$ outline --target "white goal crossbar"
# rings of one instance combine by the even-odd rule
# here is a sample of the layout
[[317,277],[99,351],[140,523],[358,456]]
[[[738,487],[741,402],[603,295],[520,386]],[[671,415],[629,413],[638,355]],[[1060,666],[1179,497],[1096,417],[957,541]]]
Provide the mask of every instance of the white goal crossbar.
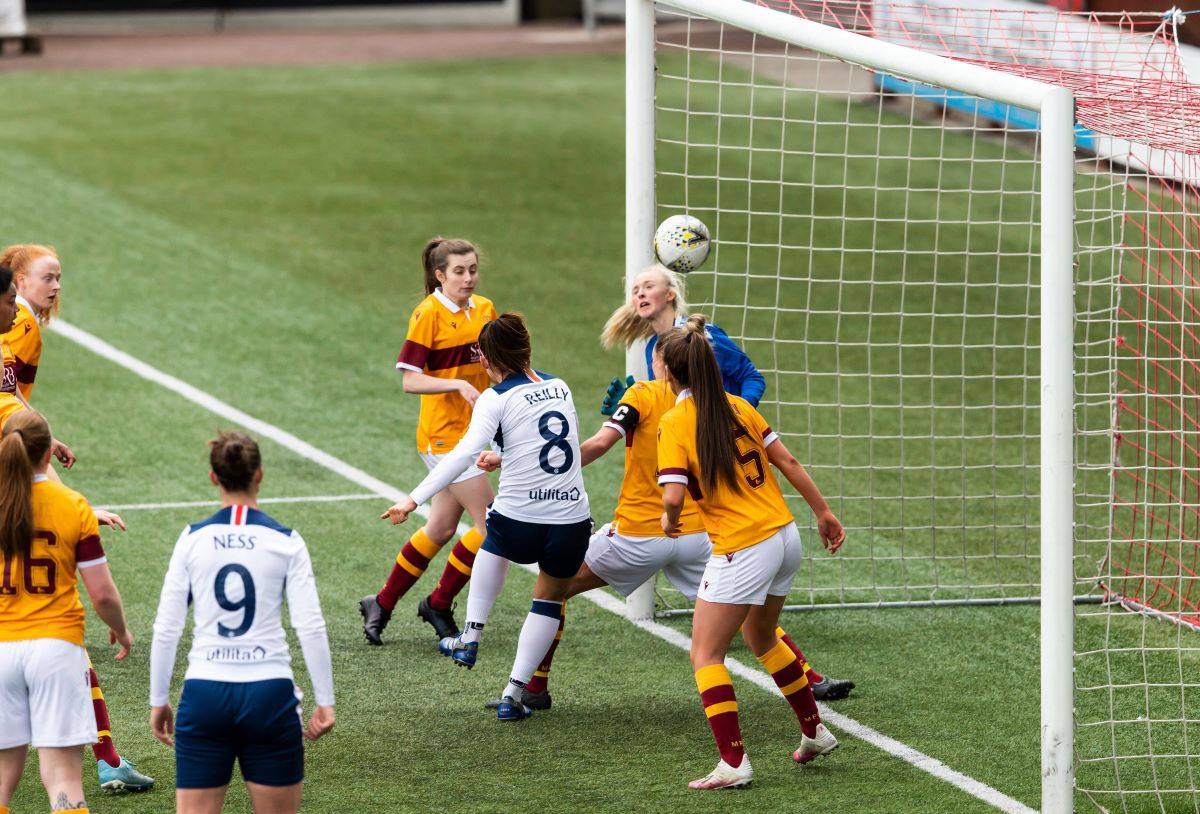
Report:
[[[1042,811],[1071,812],[1073,801],[1073,569],[1073,303],[1075,102],[1067,89],[906,48],[826,26],[739,0],[662,0],[665,4],[684,12],[884,73],[1034,111],[1038,115],[1040,178],[1040,472],[1041,728]],[[628,283],[653,260],[652,237],[655,226],[655,12],[652,0],[626,0],[626,270]],[[629,610],[632,615],[647,615],[644,589]],[[642,368],[635,351],[628,360],[631,372]]]

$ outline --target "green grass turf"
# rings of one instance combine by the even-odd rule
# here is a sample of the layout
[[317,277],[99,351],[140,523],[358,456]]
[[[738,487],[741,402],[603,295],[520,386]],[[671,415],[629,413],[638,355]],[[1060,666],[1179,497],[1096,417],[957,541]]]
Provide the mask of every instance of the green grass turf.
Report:
[[[392,365],[420,287],[419,249],[433,233],[468,236],[485,248],[481,293],[530,317],[537,367],[561,374],[575,390],[585,434],[599,423],[593,405],[624,360],[598,347],[597,330],[622,294],[622,61],[602,56],[414,65],[0,76],[12,114],[0,122],[0,165],[9,198],[0,239],[54,243],[65,261],[64,317],[117,346],[404,489],[425,474],[411,447],[418,400],[403,395]],[[796,725],[779,699],[739,682],[746,735],[759,777],[749,795],[696,796],[682,785],[710,768],[715,756],[684,653],[578,600],[555,675],[556,709],[519,726],[500,727],[479,706],[502,685],[532,583],[517,572],[489,627],[482,663],[472,672],[450,669],[413,615],[416,593],[402,602],[381,651],[362,645],[355,602],[381,583],[400,544],[416,526],[394,531],[377,520],[383,501],[268,507],[281,521],[301,529],[310,543],[334,649],[339,722],[335,733],[309,750],[308,811],[459,811],[808,809],[840,812],[984,811],[987,805],[849,737],[840,753],[807,772],[790,765]],[[818,666],[861,683],[843,711],[1033,806],[1038,798],[1037,614],[1027,608],[888,612],[834,611],[785,619]],[[204,442],[223,421],[51,334],[34,400],[81,456],[68,481],[99,504],[205,499]],[[158,586],[177,530],[204,510],[129,512],[130,532],[105,537],[140,646],[123,665],[106,661],[102,631],[94,619],[88,636],[110,704],[118,746],[162,784],[154,793],[116,802],[89,790],[94,811],[169,811],[173,759],[146,728],[147,655]],[[361,489],[268,442],[266,496],[347,494]],[[621,462],[612,454],[587,470],[595,517],[611,513]],[[40,792],[31,767],[17,796],[17,810],[37,809]],[[228,810],[248,810],[243,791],[233,789]],[[867,523],[845,516],[865,544]]]

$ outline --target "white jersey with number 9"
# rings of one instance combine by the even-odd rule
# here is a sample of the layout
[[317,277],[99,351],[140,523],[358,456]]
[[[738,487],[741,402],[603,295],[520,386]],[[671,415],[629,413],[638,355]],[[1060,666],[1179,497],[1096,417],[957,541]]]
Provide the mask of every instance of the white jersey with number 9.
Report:
[[186,527],[176,544],[164,582],[155,624],[151,656],[151,705],[166,704],[176,647],[185,623],[188,604],[192,605],[195,624],[186,678],[233,682],[244,682],[293,677],[286,635],[282,625],[282,604],[286,595],[292,625],[304,652],[318,705],[333,704],[333,689],[327,637],[308,551],[303,538],[257,509],[236,505],[223,508],[205,521]]

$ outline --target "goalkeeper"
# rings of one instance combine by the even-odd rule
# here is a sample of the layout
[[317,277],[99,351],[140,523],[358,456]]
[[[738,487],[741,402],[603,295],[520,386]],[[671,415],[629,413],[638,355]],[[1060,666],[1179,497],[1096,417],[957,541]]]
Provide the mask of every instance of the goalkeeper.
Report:
[[[653,350],[660,337],[686,321],[688,314],[681,277],[660,264],[645,268],[635,279],[630,294],[630,299],[610,316],[601,334],[601,341],[606,348],[627,347],[640,338],[647,340],[645,351],[648,379],[654,380],[652,360]],[[718,325],[706,324],[706,335],[714,351],[726,392],[741,397],[756,408],[765,390],[765,379],[742,349]],[[624,381],[613,379],[601,407],[601,414],[611,416],[627,387],[634,383],[631,375]]]

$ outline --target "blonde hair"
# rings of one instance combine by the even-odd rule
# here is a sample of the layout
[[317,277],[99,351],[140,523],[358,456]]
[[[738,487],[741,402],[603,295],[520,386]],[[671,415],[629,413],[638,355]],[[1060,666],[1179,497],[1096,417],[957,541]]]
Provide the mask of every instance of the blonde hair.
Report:
[[[0,266],[6,266],[12,269],[13,275],[13,282],[19,285],[18,281],[29,274],[32,264],[36,261],[47,256],[59,259],[56,250],[52,247],[36,244],[14,244],[4,249],[0,256]],[[55,299],[50,309],[39,311],[34,315],[40,325],[46,325],[59,310],[61,295]]]
[[34,532],[32,498],[32,482],[35,466],[40,463],[50,448],[52,437],[47,422],[39,413],[31,410],[23,410],[11,416],[5,424],[0,442],[0,550],[7,559],[15,556],[28,557]]
[[[654,332],[649,320],[644,319],[638,315],[631,295],[623,305],[614,311],[607,321],[601,333],[601,343],[606,348],[627,347],[637,340],[649,338]],[[677,315],[687,313],[683,282],[681,276],[658,263],[644,269],[641,273],[656,272],[661,276],[669,291],[676,296],[670,303]]]

